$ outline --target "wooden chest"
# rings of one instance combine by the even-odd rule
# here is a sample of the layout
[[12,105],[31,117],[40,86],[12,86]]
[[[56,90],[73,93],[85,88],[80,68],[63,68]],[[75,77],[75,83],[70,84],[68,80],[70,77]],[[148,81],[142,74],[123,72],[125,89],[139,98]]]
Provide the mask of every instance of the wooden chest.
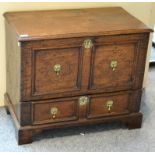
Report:
[[6,30],[6,49],[7,71],[7,90],[5,96],[5,103],[7,112],[10,112],[15,124],[17,139],[19,144],[31,143],[34,135],[45,129],[65,127],[117,121],[127,124],[129,129],[140,128],[142,120],[142,114],[139,112],[141,99],[143,78],[148,44],[149,34],[152,30],[147,27],[141,22],[129,14],[121,8],[117,7],[111,8],[100,8],[88,9],[66,10],[44,11],[18,12],[9,12],[4,14]]

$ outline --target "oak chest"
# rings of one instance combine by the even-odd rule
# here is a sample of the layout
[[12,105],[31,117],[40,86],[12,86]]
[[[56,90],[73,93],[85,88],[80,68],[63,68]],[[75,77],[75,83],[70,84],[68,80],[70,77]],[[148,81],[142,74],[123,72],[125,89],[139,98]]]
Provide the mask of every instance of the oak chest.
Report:
[[143,78],[148,44],[149,34],[152,30],[147,27],[141,22],[129,14],[121,8],[117,7],[111,8],[101,8],[69,10],[41,11],[19,12],[9,12],[4,14],[6,30],[6,50],[7,72],[7,90],[5,96],[5,103],[7,112],[10,112],[15,124],[17,139],[19,144],[31,143],[34,135],[45,129],[65,127],[117,121],[127,124],[129,129],[140,128],[142,120],[142,114],[139,112],[141,99]]

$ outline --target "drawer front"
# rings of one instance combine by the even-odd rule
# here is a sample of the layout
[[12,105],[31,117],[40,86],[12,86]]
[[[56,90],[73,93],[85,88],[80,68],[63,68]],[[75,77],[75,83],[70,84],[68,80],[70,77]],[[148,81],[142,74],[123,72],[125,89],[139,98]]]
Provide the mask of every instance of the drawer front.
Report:
[[124,88],[128,89],[132,87],[134,82],[134,75],[135,67],[137,59],[137,52],[136,50],[137,44],[131,43],[124,43],[126,44],[108,45],[102,45],[96,46],[94,53],[93,60],[91,83],[90,88],[92,89],[96,89],[115,88]]
[[33,124],[51,123],[59,122],[70,121],[77,120],[78,118],[78,112],[77,101],[73,99],[71,100],[67,99],[69,100],[57,101],[50,101],[38,102],[33,104],[33,116],[32,120]]
[[93,96],[91,96],[89,100],[89,104],[87,106],[87,118],[95,118],[109,116],[119,115],[128,114],[132,112],[138,111],[139,106],[140,102],[141,93],[138,91],[134,91],[136,92],[123,92],[119,93],[105,94]]
[[109,116],[115,116],[127,114],[140,111],[139,110],[139,108],[141,96],[141,92],[142,91],[139,90],[135,91],[131,91],[112,93],[100,94],[90,95],[80,96],[68,98],[57,99],[41,101],[36,101],[31,103],[32,105],[32,115],[29,115],[30,118],[32,116],[31,120],[32,124],[36,125],[37,124],[65,122],[68,121],[77,121],[91,119],[97,119]]

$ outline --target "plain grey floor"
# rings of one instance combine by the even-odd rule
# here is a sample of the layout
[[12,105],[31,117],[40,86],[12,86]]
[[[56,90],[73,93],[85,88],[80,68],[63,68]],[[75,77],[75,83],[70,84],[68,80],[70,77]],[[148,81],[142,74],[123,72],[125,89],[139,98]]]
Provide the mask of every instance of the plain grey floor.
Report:
[[154,47],[153,46],[151,50],[151,54],[150,61],[151,61],[155,62],[155,46]]
[[[19,146],[17,145],[15,137],[13,124],[10,116],[6,114],[4,108],[0,108],[0,151],[37,151],[41,152],[43,151],[47,152],[57,151],[61,152],[72,151],[76,152],[77,151],[81,152],[82,151],[127,151],[125,152],[134,151],[155,151],[155,67],[151,68],[149,72],[148,85],[143,94],[141,109],[144,115],[142,128],[134,130],[129,130],[124,126],[120,124],[98,125],[86,127],[77,127],[66,129],[61,129],[57,130],[47,131],[42,134],[37,136],[32,144],[30,144]],[[83,134],[80,133],[85,133]]]

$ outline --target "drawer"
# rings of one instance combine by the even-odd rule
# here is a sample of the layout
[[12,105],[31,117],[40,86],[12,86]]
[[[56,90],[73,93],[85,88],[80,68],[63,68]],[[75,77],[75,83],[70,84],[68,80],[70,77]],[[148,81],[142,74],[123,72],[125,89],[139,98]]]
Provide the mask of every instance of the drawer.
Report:
[[91,95],[80,96],[68,98],[56,99],[44,101],[38,101],[32,102],[32,122],[35,126],[35,124],[52,123],[71,121],[75,121],[85,119],[83,120],[94,118],[100,118],[108,116],[122,115],[140,111],[139,110],[140,100],[141,96],[141,92],[142,91],[139,90],[135,91],[125,91],[113,93],[107,93]]
[[33,116],[32,120],[33,124],[51,123],[60,122],[70,121],[77,120],[78,118],[78,113],[77,100],[75,99],[65,99],[61,100],[47,101],[41,102],[37,102],[33,103],[33,108],[32,110]]
[[92,61],[93,63],[92,68],[90,85],[90,89],[111,89],[113,90],[129,89],[133,87],[135,78],[135,73],[137,58],[137,46],[138,44],[134,42],[135,43],[131,42],[132,43],[115,43],[107,45],[102,44],[98,45],[95,46],[95,50],[93,54]]
[[91,95],[89,99],[89,103],[87,106],[87,118],[94,118],[110,116],[127,114],[138,111],[139,106],[140,102],[141,91],[136,91],[132,92],[128,91],[130,92],[111,93],[92,96]]

